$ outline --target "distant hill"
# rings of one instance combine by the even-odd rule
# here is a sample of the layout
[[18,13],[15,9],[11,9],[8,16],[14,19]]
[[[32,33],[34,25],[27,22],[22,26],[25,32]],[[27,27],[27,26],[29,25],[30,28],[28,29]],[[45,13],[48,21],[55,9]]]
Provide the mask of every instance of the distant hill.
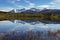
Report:
[[44,13],[55,14],[60,14],[60,9],[46,9],[41,11],[38,13],[43,13],[46,14]]
[[14,9],[9,12],[20,13],[36,13],[40,12],[40,9],[33,8],[25,10],[27,9],[23,8],[24,9]]
[[41,9],[43,10],[35,8],[27,9],[27,11],[24,7],[23,9],[14,9],[9,12],[16,13],[30,13],[34,14],[41,13],[46,14],[44,13],[56,14],[60,14],[60,9]]

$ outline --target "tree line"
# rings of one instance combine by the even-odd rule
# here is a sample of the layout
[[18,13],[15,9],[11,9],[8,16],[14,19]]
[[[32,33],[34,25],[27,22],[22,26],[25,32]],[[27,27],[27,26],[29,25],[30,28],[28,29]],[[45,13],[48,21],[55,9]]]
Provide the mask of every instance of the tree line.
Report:
[[60,14],[49,14],[45,13],[44,15],[43,13],[37,14],[39,13],[35,14],[25,13],[26,14],[22,13],[16,13],[4,12],[6,13],[3,12],[1,13],[0,14],[0,20],[60,20]]

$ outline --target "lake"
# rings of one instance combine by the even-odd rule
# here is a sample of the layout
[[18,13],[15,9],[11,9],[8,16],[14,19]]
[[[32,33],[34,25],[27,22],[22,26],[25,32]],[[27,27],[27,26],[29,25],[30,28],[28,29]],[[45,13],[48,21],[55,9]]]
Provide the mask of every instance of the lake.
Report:
[[41,31],[46,31],[44,30],[48,31],[47,30],[55,31],[60,30],[60,24],[45,24],[41,23],[33,25],[32,25],[29,23],[24,23],[26,24],[20,23],[14,23],[10,21],[6,20],[8,21],[0,21],[0,32],[4,32],[3,33],[15,30],[21,30],[19,29],[24,30],[30,30],[38,28],[37,29],[39,28]]
[[18,40],[16,39],[21,40],[36,40],[34,39],[39,40],[60,40],[60,24],[48,24],[40,23],[32,25],[31,23],[14,23],[10,21],[6,20],[8,21],[0,21],[0,40]]

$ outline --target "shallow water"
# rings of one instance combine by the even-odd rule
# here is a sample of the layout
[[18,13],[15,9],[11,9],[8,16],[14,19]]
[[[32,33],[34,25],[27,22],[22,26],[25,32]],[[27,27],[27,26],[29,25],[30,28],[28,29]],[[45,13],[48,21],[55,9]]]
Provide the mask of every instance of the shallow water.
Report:
[[2,33],[11,31],[16,30],[33,30],[33,29],[37,30],[46,31],[50,30],[54,32],[55,31],[60,30],[60,24],[46,24],[46,25],[42,23],[38,24],[32,25],[28,23],[23,24],[21,23],[13,23],[9,21],[0,21],[0,32],[4,32]]

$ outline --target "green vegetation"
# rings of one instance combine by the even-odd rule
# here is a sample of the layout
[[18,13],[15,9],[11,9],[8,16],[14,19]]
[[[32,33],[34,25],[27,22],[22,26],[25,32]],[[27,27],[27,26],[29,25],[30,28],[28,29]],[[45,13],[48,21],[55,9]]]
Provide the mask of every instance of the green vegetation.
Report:
[[60,20],[60,14],[52,14],[48,13],[50,14],[46,13],[45,14],[41,13],[34,14],[28,13],[16,13],[4,12],[0,12],[0,20]]

